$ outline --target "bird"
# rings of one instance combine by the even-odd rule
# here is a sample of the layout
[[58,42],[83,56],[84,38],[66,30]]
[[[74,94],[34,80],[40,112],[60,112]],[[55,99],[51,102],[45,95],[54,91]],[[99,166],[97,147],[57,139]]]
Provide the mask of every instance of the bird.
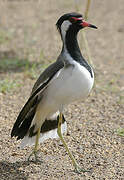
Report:
[[59,18],[56,24],[57,29],[61,37],[62,43],[62,48],[61,52],[56,61],[47,67],[41,74],[35,83],[32,89],[30,96],[20,112],[15,122],[11,132],[11,137],[16,136],[17,140],[21,139],[21,148],[34,145],[34,148],[29,157],[28,160],[30,160],[31,156],[34,156],[37,162],[38,145],[44,141],[49,138],[60,138],[66,150],[67,151],[77,173],[78,172],[86,172],[87,170],[83,169],[79,166],[64,140],[63,135],[67,134],[67,123],[63,112],[66,107],[73,102],[77,102],[85,99],[89,94],[93,86],[94,82],[94,75],[93,68],[89,64],[84,58],[79,47],[77,38],[78,32],[86,27],[98,29],[96,26],[85,21],[82,14],[75,12],[71,12],[63,15]]

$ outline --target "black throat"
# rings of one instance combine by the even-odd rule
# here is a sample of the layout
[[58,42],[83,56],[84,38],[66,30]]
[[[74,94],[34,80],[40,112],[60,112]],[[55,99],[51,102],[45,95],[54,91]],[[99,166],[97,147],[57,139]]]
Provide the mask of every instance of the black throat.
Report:
[[71,26],[70,27],[66,33],[65,40],[65,45],[64,44],[63,42],[63,50],[64,48],[64,46],[66,46],[65,49],[66,48],[71,57],[81,65],[83,66],[90,72],[91,76],[92,77],[93,77],[92,70],[88,63],[87,62],[83,57],[80,50],[77,39],[77,35],[79,30]]

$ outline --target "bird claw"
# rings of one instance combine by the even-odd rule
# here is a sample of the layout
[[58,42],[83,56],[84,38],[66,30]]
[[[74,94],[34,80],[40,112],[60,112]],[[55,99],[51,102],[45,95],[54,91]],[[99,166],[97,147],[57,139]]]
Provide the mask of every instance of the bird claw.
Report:
[[36,162],[40,161],[41,162],[38,158],[37,153],[37,151],[33,150],[29,156],[28,159],[29,162],[30,160],[30,159],[34,154],[34,161]]
[[80,168],[77,164],[75,167],[75,172],[79,174],[81,174],[82,171],[82,173],[89,172],[90,172],[90,170],[86,170],[82,168]]
[[33,156],[34,154],[35,160],[36,162],[37,160],[37,152],[33,150],[29,156],[28,159],[29,162],[32,155]]

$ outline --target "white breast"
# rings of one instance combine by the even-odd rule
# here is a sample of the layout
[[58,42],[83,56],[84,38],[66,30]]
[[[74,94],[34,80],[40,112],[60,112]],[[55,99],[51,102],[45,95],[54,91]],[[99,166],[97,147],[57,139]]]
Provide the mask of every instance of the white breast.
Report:
[[82,66],[78,63],[74,61],[73,65],[66,68],[61,69],[51,82],[45,92],[44,97],[42,101],[43,104],[42,105],[48,108],[48,106],[51,110],[55,111],[58,110],[61,106],[69,104],[75,101],[78,101],[84,99],[89,93],[92,88],[94,81],[94,76],[92,79],[89,72],[86,68]]

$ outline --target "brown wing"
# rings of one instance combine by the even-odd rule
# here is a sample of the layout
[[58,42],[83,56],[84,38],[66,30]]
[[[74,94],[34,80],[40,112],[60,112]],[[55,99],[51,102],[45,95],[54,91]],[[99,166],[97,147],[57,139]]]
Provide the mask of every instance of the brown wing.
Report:
[[56,62],[49,66],[40,76],[36,82],[33,88],[31,95],[26,103],[19,114],[16,121],[14,125],[11,133],[11,137],[15,136],[18,139],[22,139],[27,133],[30,127],[32,121],[34,117],[37,107],[37,106],[42,99],[43,95],[42,93],[44,90],[48,85],[51,80],[60,69],[63,68],[64,65],[62,61],[56,61]]

